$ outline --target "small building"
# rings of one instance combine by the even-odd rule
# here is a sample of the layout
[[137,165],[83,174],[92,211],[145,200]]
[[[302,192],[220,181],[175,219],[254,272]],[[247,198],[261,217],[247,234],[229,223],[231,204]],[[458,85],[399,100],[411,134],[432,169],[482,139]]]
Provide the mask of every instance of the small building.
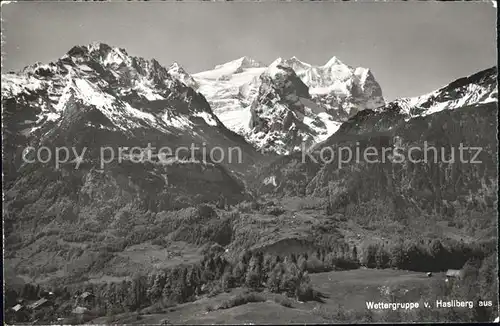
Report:
[[15,313],[19,312],[25,309],[25,307],[24,306],[20,304],[16,304],[15,306],[11,308]]
[[428,272],[427,275],[428,277],[432,277],[433,273],[432,275],[432,272]]
[[79,306],[75,308],[72,311],[73,314],[76,314],[81,315],[86,313],[90,310],[88,308]]
[[462,272],[461,270],[449,269],[446,273],[446,278],[449,279],[460,279],[462,276]]
[[52,302],[49,300],[45,298],[43,298],[29,305],[28,308],[32,309],[30,310],[35,310],[52,305]]

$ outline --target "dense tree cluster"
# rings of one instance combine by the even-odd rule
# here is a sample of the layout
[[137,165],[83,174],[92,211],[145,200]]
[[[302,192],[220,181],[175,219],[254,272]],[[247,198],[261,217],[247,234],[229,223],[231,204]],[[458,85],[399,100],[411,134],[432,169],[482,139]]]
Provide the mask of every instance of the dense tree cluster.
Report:
[[[381,316],[383,321],[387,321],[404,322],[414,321],[427,322],[492,322],[498,315],[498,277],[497,254],[495,253],[487,256],[482,259],[475,257],[468,259],[462,269],[462,277],[445,282],[431,283],[427,299],[431,302],[438,300],[445,302],[453,300],[468,301],[472,301],[473,305],[473,309],[453,308],[442,308],[435,305],[425,309],[419,309],[412,313],[399,313],[398,316],[390,316],[388,311]],[[394,297],[392,299],[398,301],[404,300],[402,298]]]

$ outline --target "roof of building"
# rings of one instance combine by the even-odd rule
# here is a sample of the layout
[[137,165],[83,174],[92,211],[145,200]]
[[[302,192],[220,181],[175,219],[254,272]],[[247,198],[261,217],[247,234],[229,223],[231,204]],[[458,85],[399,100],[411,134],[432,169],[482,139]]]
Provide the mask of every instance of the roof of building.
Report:
[[12,306],[12,310],[16,311],[16,312],[22,309],[23,307],[24,309],[24,306],[20,304],[16,304],[13,308]]

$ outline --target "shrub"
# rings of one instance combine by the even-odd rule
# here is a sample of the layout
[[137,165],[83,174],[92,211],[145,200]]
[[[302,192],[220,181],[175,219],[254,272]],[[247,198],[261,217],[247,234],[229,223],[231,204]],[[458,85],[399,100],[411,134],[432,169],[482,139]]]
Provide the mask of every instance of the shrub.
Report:
[[163,247],[163,248],[168,246],[169,242],[163,237],[159,237],[161,238],[157,238],[151,241],[152,245],[157,245]]
[[290,308],[293,306],[292,300],[289,299],[289,298],[278,296],[277,295],[274,299],[275,302],[285,307]]
[[296,295],[298,300],[303,301],[309,301],[316,300],[317,295],[316,295],[314,290],[312,288],[311,284],[308,282],[302,282],[296,290]]
[[269,209],[268,209],[266,213],[270,215],[277,216],[279,216],[286,212],[285,211],[283,208],[277,207],[273,207]]
[[217,215],[214,209],[210,206],[203,204],[201,206],[200,204],[197,208],[198,217],[202,220],[206,219],[210,219],[217,216]]

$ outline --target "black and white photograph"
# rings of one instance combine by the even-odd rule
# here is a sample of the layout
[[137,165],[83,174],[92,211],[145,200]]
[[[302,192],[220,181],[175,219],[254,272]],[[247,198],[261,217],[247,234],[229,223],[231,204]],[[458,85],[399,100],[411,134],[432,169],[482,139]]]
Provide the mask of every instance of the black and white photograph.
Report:
[[3,320],[8,325],[138,324],[143,325],[296,324],[499,323],[498,246],[498,126],[497,1],[243,1],[135,1],[1,1],[1,68],[3,279]]

